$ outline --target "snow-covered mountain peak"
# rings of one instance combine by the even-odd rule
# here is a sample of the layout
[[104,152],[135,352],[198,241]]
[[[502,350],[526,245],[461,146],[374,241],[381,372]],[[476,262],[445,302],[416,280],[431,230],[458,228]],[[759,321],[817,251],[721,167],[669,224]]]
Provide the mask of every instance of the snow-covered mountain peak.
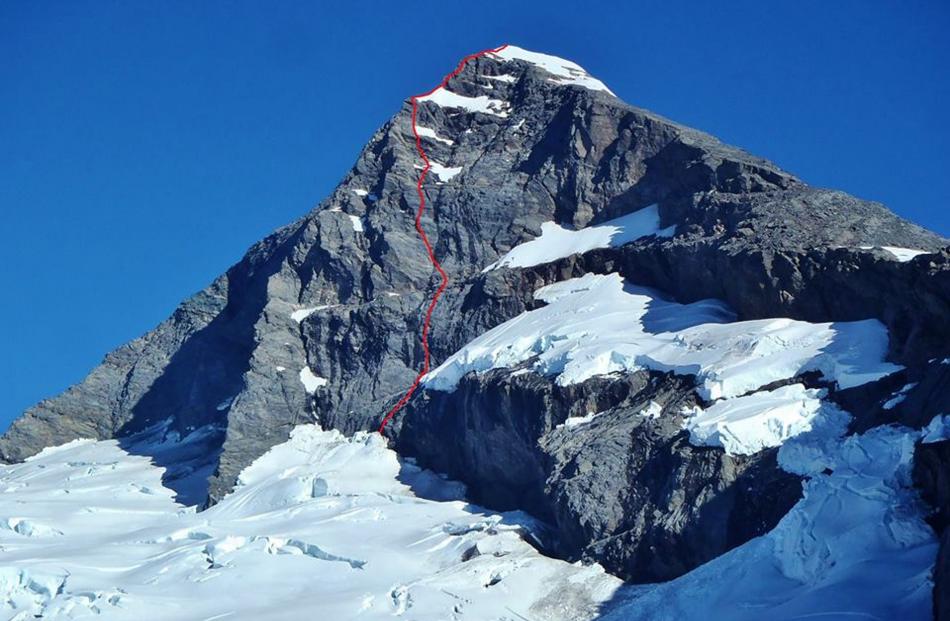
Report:
[[[943,514],[950,449],[943,417],[950,409],[950,309],[948,241],[901,219],[883,207],[836,191],[813,188],[769,162],[622,101],[573,62],[511,46],[471,58],[425,96],[410,97],[373,137],[335,191],[313,210],[254,245],[240,261],[151,332],[110,354],[83,382],[25,412],[0,441],[0,602],[15,616],[72,617],[92,612],[141,619],[160,606],[166,618],[401,618],[423,621],[621,619],[809,617],[846,613],[910,619],[928,610],[936,540],[914,486]],[[373,431],[423,369],[429,351],[432,371],[381,436]],[[433,310],[434,258],[449,278]],[[543,557],[527,544],[538,535],[545,553],[580,564]]]

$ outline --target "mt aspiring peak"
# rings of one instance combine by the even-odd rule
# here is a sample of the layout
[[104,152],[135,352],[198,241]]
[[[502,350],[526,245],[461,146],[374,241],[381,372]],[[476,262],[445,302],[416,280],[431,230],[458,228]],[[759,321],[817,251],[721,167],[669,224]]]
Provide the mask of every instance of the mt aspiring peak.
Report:
[[[907,267],[872,249],[895,246],[937,251],[946,241],[895,216],[882,207],[833,191],[813,189],[770,163],[620,101],[575,63],[508,45],[467,62],[445,86],[420,99],[418,129],[433,170],[424,190],[430,204],[421,221],[452,281],[444,303],[436,309],[432,334],[435,359],[440,361],[478,334],[525,309],[523,272],[482,272],[517,246],[542,235],[546,221],[576,232],[651,207],[657,214],[656,230],[676,230],[673,236],[645,235],[616,251],[608,263],[636,281],[661,288],[684,300],[712,297],[726,300],[744,317],[791,316],[811,320],[899,315],[877,296],[851,295],[827,299],[818,288],[839,269],[825,266],[854,261],[891,273]],[[0,440],[0,456],[9,461],[21,460],[46,446],[80,437],[122,437],[167,422],[180,434],[213,425],[212,441],[221,448],[209,489],[215,499],[230,489],[238,472],[301,421],[318,420],[347,432],[370,428],[419,365],[418,330],[434,274],[413,225],[420,162],[414,143],[409,102],[375,134],[341,184],[315,210],[253,246],[244,258],[150,333],[116,350],[80,384],[28,410]],[[898,354],[913,355],[911,345],[945,331],[941,321],[908,321],[925,310],[910,293],[887,303],[907,306],[890,347]],[[606,259],[597,252],[564,258],[574,265]],[[803,275],[798,263],[814,262]]]
[[[441,87],[405,101],[393,117],[374,134],[343,181],[315,209],[252,246],[241,260],[152,331],[114,351],[78,385],[31,408],[0,438],[0,459],[11,464],[75,439],[116,440],[118,448],[164,468],[162,482],[182,503],[210,508],[227,498],[247,498],[261,465],[297,445],[363,447],[382,463],[393,458],[372,434],[424,367],[421,333],[439,279],[433,257],[449,277],[427,331],[433,369],[385,431],[390,448],[467,485],[469,499],[497,511],[525,510],[544,523],[532,541],[560,558],[598,563],[615,576],[641,583],[707,578],[711,566],[769,568],[775,584],[802,584],[783,593],[796,612],[814,611],[828,585],[860,583],[844,534],[816,552],[814,536],[833,518],[828,532],[861,532],[873,549],[865,558],[885,564],[890,550],[906,554],[892,584],[916,595],[893,604],[893,616],[923,609],[921,585],[937,543],[917,510],[907,476],[914,444],[946,405],[950,260],[946,239],[904,220],[878,204],[809,185],[774,164],[620,100],[604,84],[570,61],[508,45],[466,59]],[[359,568],[355,559],[283,540],[267,547]],[[821,510],[861,501],[859,514],[882,519],[881,530]],[[305,503],[325,493],[328,478],[315,473],[288,503]],[[875,498],[847,498],[849,475],[869,483]],[[778,599],[752,589],[756,614]],[[860,452],[881,457],[879,470],[854,460]],[[898,508],[899,525],[887,532],[887,502]],[[458,564],[491,549],[459,550]],[[405,611],[405,592],[387,596]],[[417,213],[433,255],[418,236]],[[660,595],[643,600],[661,611]]]

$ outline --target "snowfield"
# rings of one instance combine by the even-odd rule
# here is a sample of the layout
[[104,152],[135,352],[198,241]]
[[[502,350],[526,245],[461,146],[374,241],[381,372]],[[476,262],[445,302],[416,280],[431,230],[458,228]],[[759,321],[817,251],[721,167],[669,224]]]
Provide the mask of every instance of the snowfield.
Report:
[[616,247],[646,236],[670,237],[675,234],[675,226],[660,229],[660,219],[657,205],[652,205],[637,211],[597,225],[593,225],[577,230],[566,229],[553,222],[543,222],[540,236],[515,247],[499,260],[485,268],[483,272],[501,268],[529,267],[546,263],[599,248]]
[[621,583],[595,566],[577,566],[542,556],[524,541],[533,521],[521,514],[491,514],[462,501],[464,487],[399,460],[378,434],[358,434],[351,439],[310,425],[296,428],[289,441],[272,449],[243,472],[237,489],[217,505],[203,512],[174,503],[172,492],[161,485],[162,469],[152,466],[148,458],[127,453],[114,442],[77,441],[45,451],[22,464],[0,468],[0,619],[89,618],[151,620],[323,619],[508,620],[567,620],[595,618],[601,602],[610,599]]
[[837,412],[816,424],[816,430],[796,437],[778,451],[783,468],[805,474],[804,496],[770,533],[750,541],[675,580],[637,590],[627,588],[618,594],[618,605],[602,617],[603,621],[673,621],[694,620],[741,621],[815,619],[931,620],[932,583],[930,575],[939,545],[932,531],[922,518],[923,509],[910,480],[911,459],[921,432],[899,427],[877,427],[862,435],[842,437],[848,418]]
[[931,571],[938,546],[908,475],[916,442],[946,428],[942,417],[924,431],[882,426],[861,435],[843,437],[849,417],[841,410],[819,409],[810,430],[787,441],[778,452],[782,468],[807,476],[803,497],[775,529],[668,583],[627,587],[600,569],[546,558],[526,543],[537,524],[522,513],[493,514],[463,502],[464,487],[397,458],[378,434],[359,433],[350,439],[309,424],[295,428],[289,441],[270,450],[242,473],[236,490],[217,505],[203,512],[174,503],[172,492],[161,485],[162,472],[145,457],[129,454],[112,441],[81,440],[46,450],[22,464],[0,468],[0,619],[77,618],[198,620],[233,619],[410,619],[419,621],[668,620],[739,620],[817,618],[929,619],[931,607]]
[[705,400],[737,397],[777,381],[789,379],[807,371],[816,371],[842,387],[851,387],[880,378],[902,367],[883,361],[887,350],[887,330],[876,320],[828,323],[812,323],[781,318],[737,322],[729,306],[712,299],[682,305],[668,300],[655,290],[629,285],[619,274],[590,274],[540,288],[534,296],[548,305],[522,314],[473,339],[424,378],[427,389],[453,391],[464,374],[514,366],[527,362],[538,374],[556,376],[559,385],[575,384],[599,375],[645,368],[697,376],[698,392]]

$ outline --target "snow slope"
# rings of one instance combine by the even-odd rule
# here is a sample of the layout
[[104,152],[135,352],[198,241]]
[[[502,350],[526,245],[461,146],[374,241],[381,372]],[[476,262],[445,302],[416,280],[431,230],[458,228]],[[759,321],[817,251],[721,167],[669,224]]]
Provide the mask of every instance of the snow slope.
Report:
[[537,238],[518,245],[499,260],[485,268],[483,272],[504,267],[528,267],[554,261],[558,259],[600,248],[616,247],[646,236],[670,237],[675,233],[675,226],[661,229],[657,205],[651,205],[637,211],[603,223],[586,227],[579,230],[568,230],[553,222],[543,222],[541,235]]
[[834,404],[821,402],[826,391],[805,388],[802,384],[792,384],[769,391],[762,391],[730,399],[723,399],[715,402],[707,408],[695,407],[686,412],[685,427],[690,432],[690,442],[695,445],[720,446],[729,454],[753,454],[765,448],[781,445],[788,439],[810,430],[815,418],[820,415],[822,408],[834,408]]
[[769,534],[754,539],[675,580],[634,591],[624,590],[616,607],[602,617],[603,621],[676,621],[693,620],[742,621],[808,619],[924,620],[932,618],[930,574],[939,544],[923,519],[924,512],[910,480],[913,451],[921,432],[899,427],[877,427],[864,434],[841,438],[849,418],[838,411],[818,418],[815,429],[787,442],[778,452],[783,468],[807,475],[803,497]]
[[807,371],[816,371],[843,387],[859,385],[901,369],[883,360],[887,349],[887,330],[876,320],[816,324],[788,319],[771,319],[736,322],[734,313],[722,302],[709,299],[685,305],[666,300],[655,290],[628,285],[618,274],[588,275],[540,288],[534,296],[548,305],[522,314],[473,339],[424,378],[427,389],[453,390],[464,374],[514,366],[528,362],[533,370],[544,375],[554,375],[561,386],[582,382],[594,376],[645,368],[697,376],[699,396],[708,400],[735,397]]
[[577,85],[592,90],[601,90],[613,94],[603,82],[591,76],[581,67],[575,63],[555,56],[534,52],[512,45],[507,45],[502,50],[492,53],[492,56],[506,61],[515,60],[523,60],[539,67],[552,75],[551,81],[561,84]]
[[45,451],[21,464],[0,468],[0,619],[71,619],[76,618],[192,620],[231,619],[395,619],[434,620],[590,619],[621,584],[596,566],[581,567],[543,557],[523,540],[532,522],[522,514],[490,514],[461,500],[465,488],[398,459],[378,434],[359,434],[350,439],[311,425],[296,428],[289,441],[272,449],[242,473],[237,490],[217,505],[201,514],[174,502],[172,492],[161,485],[162,471],[143,457],[129,454],[113,442],[77,441]]
[[458,94],[448,90],[444,87],[439,87],[430,94],[416,99],[419,103],[431,103],[441,107],[466,110],[468,112],[490,114],[504,118],[508,117],[510,107],[508,103],[500,100],[492,99],[484,95],[470,97]]

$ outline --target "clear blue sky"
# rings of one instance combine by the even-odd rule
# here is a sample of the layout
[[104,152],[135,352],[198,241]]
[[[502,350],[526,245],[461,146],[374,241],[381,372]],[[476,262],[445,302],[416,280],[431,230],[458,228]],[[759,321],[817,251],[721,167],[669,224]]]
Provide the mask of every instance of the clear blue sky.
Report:
[[354,2],[23,2],[0,3],[0,211],[3,220],[0,269],[5,294],[0,309],[4,337],[0,361],[0,429],[27,406],[80,380],[108,351],[148,330],[237,259],[252,242],[309,210],[336,185],[374,130],[398,109],[403,98],[431,87],[465,54],[506,42],[576,60],[628,101],[706,131],[774,161],[815,185],[841,188],[860,197],[882,201],[903,216],[950,236],[950,113],[950,3],[874,1],[702,2],[470,2],[460,3]]

